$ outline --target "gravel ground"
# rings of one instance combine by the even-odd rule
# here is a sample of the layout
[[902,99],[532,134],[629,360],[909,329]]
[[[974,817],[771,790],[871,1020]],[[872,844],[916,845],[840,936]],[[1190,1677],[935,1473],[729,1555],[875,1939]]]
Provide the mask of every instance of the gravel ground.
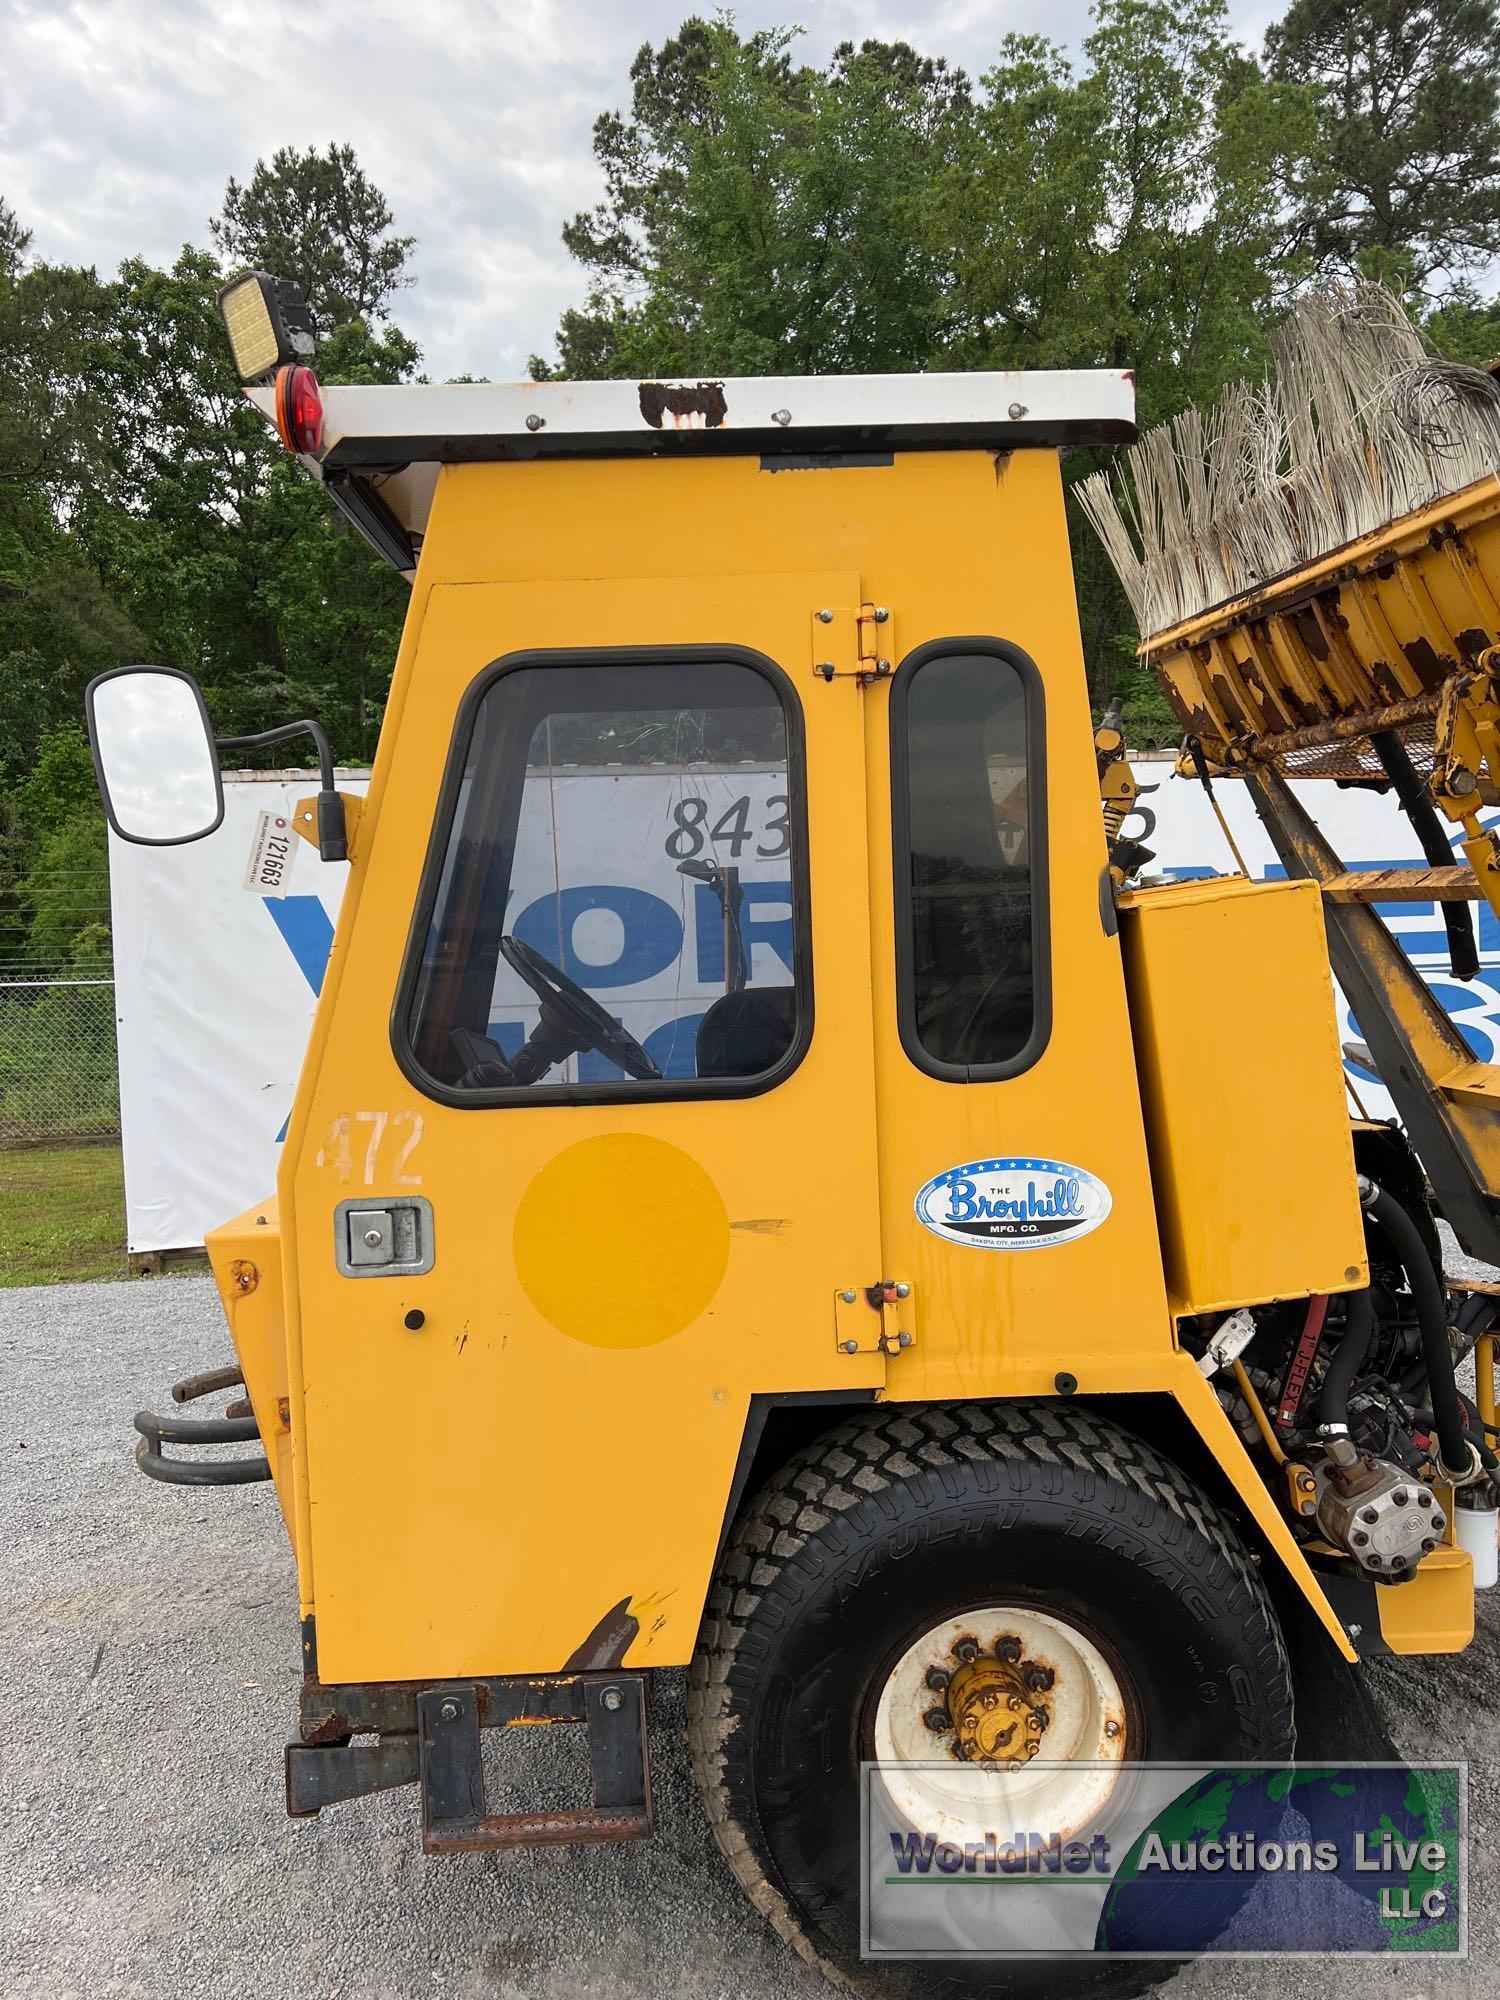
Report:
[[[169,1380],[223,1361],[227,1340],[209,1279],[189,1278],[0,1292],[4,1403],[0,1632],[13,1667],[0,1821],[0,1977],[5,1995],[51,2000],[259,1995],[264,2000],[403,2000],[439,1992],[453,2000],[645,2000],[649,1997],[810,2000],[830,1990],[754,1917],[719,1861],[699,1812],[683,1747],[681,1678],[665,1677],[656,1701],[652,1746],[658,1818],[655,1840],[623,1848],[428,1859],[420,1855],[414,1791],[348,1804],[306,1823],[284,1818],[280,1757],[295,1720],[298,1669],[293,1570],[269,1487],[200,1493],[144,1483],[131,1462],[130,1413],[163,1402]],[[1171,1999],[1474,2000],[1500,1992],[1500,1872],[1491,1853],[1500,1824],[1500,1766],[1494,1721],[1500,1590],[1483,1603],[1480,1640],[1459,1659],[1375,1665],[1370,1672],[1398,1743],[1408,1755],[1467,1758],[1470,1768],[1471,1958],[1456,1972],[1430,1961],[1200,1962],[1171,1984]],[[576,1732],[532,1731],[500,1743],[520,1804],[575,1797]]]

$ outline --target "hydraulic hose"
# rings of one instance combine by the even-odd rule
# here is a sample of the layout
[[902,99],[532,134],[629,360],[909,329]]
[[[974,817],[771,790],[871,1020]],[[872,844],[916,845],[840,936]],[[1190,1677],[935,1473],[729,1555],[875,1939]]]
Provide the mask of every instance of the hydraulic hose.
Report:
[[1468,1420],[1468,1436],[1483,1465],[1490,1471],[1500,1470],[1500,1458],[1489,1443],[1487,1429],[1475,1405],[1460,1392],[1460,1402]]
[[[1494,1330],[1492,1324],[1499,1301],[1491,1295],[1471,1294],[1452,1322],[1454,1362],[1455,1368],[1473,1353],[1479,1341]],[[1410,1396],[1420,1385],[1425,1375],[1425,1361],[1419,1359],[1403,1372],[1398,1385],[1403,1395]]]
[[1459,1332],[1467,1338],[1479,1320],[1486,1312],[1493,1314],[1497,1301],[1487,1294],[1475,1292],[1470,1294],[1458,1312],[1455,1323]]
[[1320,1426],[1346,1433],[1349,1421],[1349,1395],[1354,1380],[1367,1354],[1374,1329],[1374,1309],[1369,1287],[1348,1296],[1345,1328],[1329,1363],[1319,1392],[1318,1415]]
[[[1416,772],[1401,739],[1395,731],[1375,732],[1370,739],[1431,867],[1451,867],[1454,856],[1432,798]],[[1448,941],[1451,971],[1456,979],[1467,982],[1478,976],[1479,964],[1473,919],[1467,904],[1443,902],[1440,907]]]
[[1466,1477],[1472,1466],[1457,1387],[1441,1283],[1413,1218],[1395,1196],[1373,1183],[1361,1183],[1373,1191],[1363,1197],[1366,1211],[1384,1232],[1404,1269],[1417,1315],[1429,1394],[1438,1439],[1440,1466],[1450,1477]]
[[1455,1364],[1467,1357],[1485,1335],[1493,1330],[1492,1324],[1499,1301],[1489,1294],[1471,1294],[1457,1316],[1455,1324],[1460,1340],[1455,1358]]

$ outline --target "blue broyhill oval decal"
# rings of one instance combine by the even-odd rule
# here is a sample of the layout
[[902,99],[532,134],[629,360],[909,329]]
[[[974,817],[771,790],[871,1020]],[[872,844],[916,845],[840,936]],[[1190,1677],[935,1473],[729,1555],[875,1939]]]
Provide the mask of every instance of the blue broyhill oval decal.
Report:
[[1019,1251],[1061,1246],[1091,1232],[1108,1217],[1113,1202],[1107,1185],[1080,1167],[1051,1159],[1008,1157],[956,1165],[928,1181],[916,1195],[915,1211],[922,1224],[944,1240],[965,1246],[992,1250]]

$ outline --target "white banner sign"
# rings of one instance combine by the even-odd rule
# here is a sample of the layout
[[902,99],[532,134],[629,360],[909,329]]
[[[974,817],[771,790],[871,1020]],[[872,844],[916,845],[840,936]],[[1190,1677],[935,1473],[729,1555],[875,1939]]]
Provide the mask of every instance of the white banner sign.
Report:
[[[263,818],[288,818],[296,800],[316,791],[316,772],[287,780],[225,778],[225,821],[205,840],[172,847],[131,846],[110,834],[109,848],[128,1249],[139,1252],[200,1245],[206,1232],[275,1190],[278,1153],[330,948],[347,866],[321,863],[311,848],[300,856],[290,894],[273,887],[247,890],[246,879]],[[363,794],[367,781],[340,777],[341,788]]]
[[[276,825],[316,784],[306,773],[289,780],[227,780],[225,824],[208,840],[169,849],[110,844],[128,1241],[133,1252],[197,1246],[207,1230],[269,1194],[347,870],[297,850],[294,877],[275,845]],[[784,775],[749,765],[694,776],[694,798],[684,798],[680,783],[652,770],[565,771],[528,788],[507,927],[594,990],[669,1074],[691,1075],[697,1020],[724,984],[725,929],[714,892],[681,864],[708,861],[739,868],[745,896],[741,925],[755,983],[781,984],[789,975],[791,921]],[[1416,903],[1382,911],[1479,1055],[1491,1060],[1500,1044],[1500,924],[1477,904],[1481,976],[1465,986],[1450,978],[1440,909]],[[1160,788],[1141,801],[1154,816],[1152,873],[1189,876],[1229,871],[1235,865],[1199,785],[1170,777],[1170,763],[1140,759],[1137,776]],[[1295,788],[1351,869],[1420,862],[1418,846],[1393,799],[1318,783]],[[1257,875],[1281,873],[1242,786],[1226,781],[1215,789],[1250,869]],[[505,972],[497,984],[490,1033],[513,1050],[537,1018],[533,999]],[[1372,1116],[1390,1116],[1389,1098],[1366,1073],[1349,1071]],[[1358,1040],[1358,1026],[1341,1006],[1340,1040]],[[366,781],[343,778],[341,788],[362,793]],[[598,1057],[573,1059],[587,1077]]]
[[[1452,978],[1441,906],[1430,902],[1376,905],[1378,912],[1480,1059],[1492,1062],[1500,1051],[1500,922],[1483,902],[1471,904],[1478,946],[1479,976],[1470,982]],[[1294,783],[1292,789],[1350,871],[1426,864],[1411,828],[1392,795],[1338,787],[1330,781]],[[1171,763],[1137,759],[1134,766],[1140,783],[1160,787],[1140,802],[1156,816],[1156,827],[1144,843],[1157,853],[1149,871],[1179,878],[1231,871],[1236,865],[1199,783],[1170,776]],[[1279,878],[1285,875],[1243,784],[1230,780],[1216,783],[1213,791],[1249,870],[1254,876]],[[1350,1061],[1345,1068],[1361,1103],[1372,1118],[1394,1117],[1394,1105],[1374,1074]],[[1343,1045],[1364,1039],[1352,1011],[1339,995],[1338,1033]],[[1485,825],[1500,823],[1500,813],[1484,813]],[[1126,832],[1138,834],[1142,821],[1133,819]],[[1465,861],[1455,846],[1454,863]]]

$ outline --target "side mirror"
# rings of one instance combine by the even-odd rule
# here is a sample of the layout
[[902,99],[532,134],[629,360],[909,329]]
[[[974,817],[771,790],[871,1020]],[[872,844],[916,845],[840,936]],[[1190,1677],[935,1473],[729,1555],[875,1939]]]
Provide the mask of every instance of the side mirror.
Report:
[[199,688],[190,675],[166,667],[134,666],[115,670],[93,679],[86,691],[87,726],[98,783],[109,822],[120,838],[142,845],[172,845],[193,841],[214,832],[223,820],[224,798],[214,737]]

